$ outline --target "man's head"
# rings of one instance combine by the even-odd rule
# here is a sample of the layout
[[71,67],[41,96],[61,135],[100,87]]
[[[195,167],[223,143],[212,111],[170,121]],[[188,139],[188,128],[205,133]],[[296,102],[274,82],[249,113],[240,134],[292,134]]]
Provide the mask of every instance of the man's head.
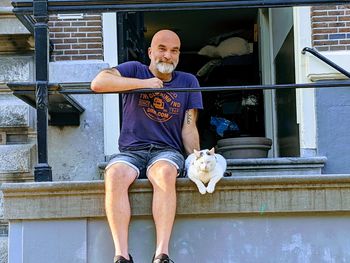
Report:
[[157,75],[155,76],[162,75],[168,75],[172,73],[178,64],[180,51],[180,39],[176,33],[172,31],[168,30],[161,30],[156,33],[152,38],[151,45],[148,50],[148,54],[151,61],[150,66],[151,71]]

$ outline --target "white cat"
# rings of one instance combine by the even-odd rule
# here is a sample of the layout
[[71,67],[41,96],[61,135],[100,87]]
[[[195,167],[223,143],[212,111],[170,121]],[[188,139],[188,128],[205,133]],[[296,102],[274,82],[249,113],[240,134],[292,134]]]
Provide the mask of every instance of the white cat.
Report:
[[[197,185],[198,189],[201,194],[209,193],[213,193],[215,189],[216,184],[223,176],[226,170],[227,163],[224,157],[219,154],[215,154],[213,147],[211,150],[206,149],[200,151],[194,150],[194,153],[190,154],[187,158],[185,162],[185,168],[187,172],[188,177]],[[207,187],[204,185],[207,184]]]

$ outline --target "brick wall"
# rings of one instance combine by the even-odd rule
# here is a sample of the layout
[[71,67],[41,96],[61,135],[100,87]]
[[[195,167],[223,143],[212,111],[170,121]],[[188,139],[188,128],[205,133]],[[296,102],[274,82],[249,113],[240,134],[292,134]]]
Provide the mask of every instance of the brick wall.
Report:
[[49,26],[50,30],[50,39],[53,44],[53,49],[51,53],[51,61],[84,60],[103,60],[102,33],[102,19],[100,14],[85,14],[80,18],[71,18],[59,19],[58,15],[54,15],[50,16]]
[[346,50],[350,50],[350,5],[341,5],[337,6],[324,6],[312,7],[311,11],[312,31],[312,36],[313,46],[320,51],[329,51]]

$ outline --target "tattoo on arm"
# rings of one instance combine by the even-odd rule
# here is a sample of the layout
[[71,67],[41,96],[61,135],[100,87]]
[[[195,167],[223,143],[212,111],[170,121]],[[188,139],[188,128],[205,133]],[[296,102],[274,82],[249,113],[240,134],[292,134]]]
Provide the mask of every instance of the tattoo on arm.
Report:
[[188,112],[187,110],[186,119],[187,124],[191,124],[192,120],[192,115],[189,110]]

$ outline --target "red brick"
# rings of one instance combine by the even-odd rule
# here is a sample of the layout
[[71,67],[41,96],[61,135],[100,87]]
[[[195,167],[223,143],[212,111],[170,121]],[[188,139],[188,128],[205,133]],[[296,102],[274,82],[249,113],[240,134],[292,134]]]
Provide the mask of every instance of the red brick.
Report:
[[345,12],[342,10],[338,11],[340,10],[336,11],[328,11],[328,15],[330,16],[334,16],[335,14],[335,16],[344,15]]
[[329,23],[329,27],[345,27],[346,24],[343,22],[339,22],[335,23]]
[[64,32],[77,32],[78,29],[75,27],[66,27],[65,29],[64,27]]
[[350,32],[350,27],[347,27],[343,28],[339,28],[338,31],[339,29],[339,33],[343,33]]
[[75,22],[76,21],[72,22],[71,21],[71,26],[79,27],[82,26],[86,26],[86,22],[85,21],[81,21]]
[[87,45],[85,44],[72,44],[72,48],[75,49],[86,49]]
[[101,50],[91,49],[86,49],[84,50],[79,50],[79,54],[97,54],[101,53]]
[[336,22],[337,20],[337,16],[326,16],[324,17],[312,17],[312,22],[323,22],[327,21],[332,22]]
[[96,21],[101,20],[101,15],[88,15],[84,17],[84,20],[98,20]]
[[101,28],[97,27],[81,27],[77,30],[79,30],[79,32],[101,32]]
[[70,34],[68,33],[55,33],[54,36],[56,38],[69,38],[70,36]]
[[100,27],[102,26],[102,22],[100,21],[88,21],[87,24],[87,26],[91,26]]
[[80,38],[78,39],[79,43],[100,43],[102,42],[102,38]]
[[320,41],[314,41],[314,44],[317,45],[333,45],[338,44],[338,41],[330,40],[324,40]]
[[87,58],[87,56],[72,56],[71,59],[74,60],[86,60]]
[[71,33],[71,37],[78,37],[78,38],[82,37],[86,37],[88,35],[85,33]]
[[331,28],[329,29],[314,29],[313,32],[315,34],[324,34],[333,33],[337,33],[337,29],[335,28]]
[[88,59],[91,60],[103,60],[103,56],[101,55],[88,55]]
[[102,33],[87,33],[87,37],[91,37],[95,38],[98,37],[102,38]]
[[64,39],[64,43],[77,43],[78,41],[78,39],[76,38],[66,38],[68,39]]
[[54,25],[56,27],[61,27],[59,26],[63,27],[70,26],[70,22],[65,22],[57,21],[59,22],[55,22]]
[[344,46],[330,46],[330,51],[333,51],[346,50],[346,47]]
[[350,39],[346,40],[340,40],[339,43],[342,44],[346,45],[350,45]]
[[102,48],[102,44],[100,43],[96,43],[92,44],[88,44],[88,49],[91,49],[89,48],[94,49],[101,49]]
[[329,47],[327,46],[320,46],[322,47],[319,46],[315,48],[319,51],[329,51]]
[[312,23],[312,27],[315,28],[327,28],[329,24],[330,23],[324,23],[320,22],[322,23]]
[[52,27],[48,29],[50,30],[48,31],[53,32],[63,32],[63,28],[61,27]]
[[66,55],[78,55],[79,53],[79,51],[77,50],[65,50],[64,53]]
[[65,44],[57,44],[56,46],[55,44],[55,49],[61,49],[59,50],[66,49],[70,49],[71,47],[71,45]]
[[350,21],[350,16],[341,16],[343,17],[339,17],[339,21]]
[[327,11],[323,10],[321,11],[313,11],[311,14],[311,16],[326,16],[327,15]]
[[322,35],[314,35],[312,36],[313,40],[321,40],[328,39],[328,35],[326,34]]
[[53,59],[55,59],[55,61],[64,61],[71,60],[71,56],[57,56]]

